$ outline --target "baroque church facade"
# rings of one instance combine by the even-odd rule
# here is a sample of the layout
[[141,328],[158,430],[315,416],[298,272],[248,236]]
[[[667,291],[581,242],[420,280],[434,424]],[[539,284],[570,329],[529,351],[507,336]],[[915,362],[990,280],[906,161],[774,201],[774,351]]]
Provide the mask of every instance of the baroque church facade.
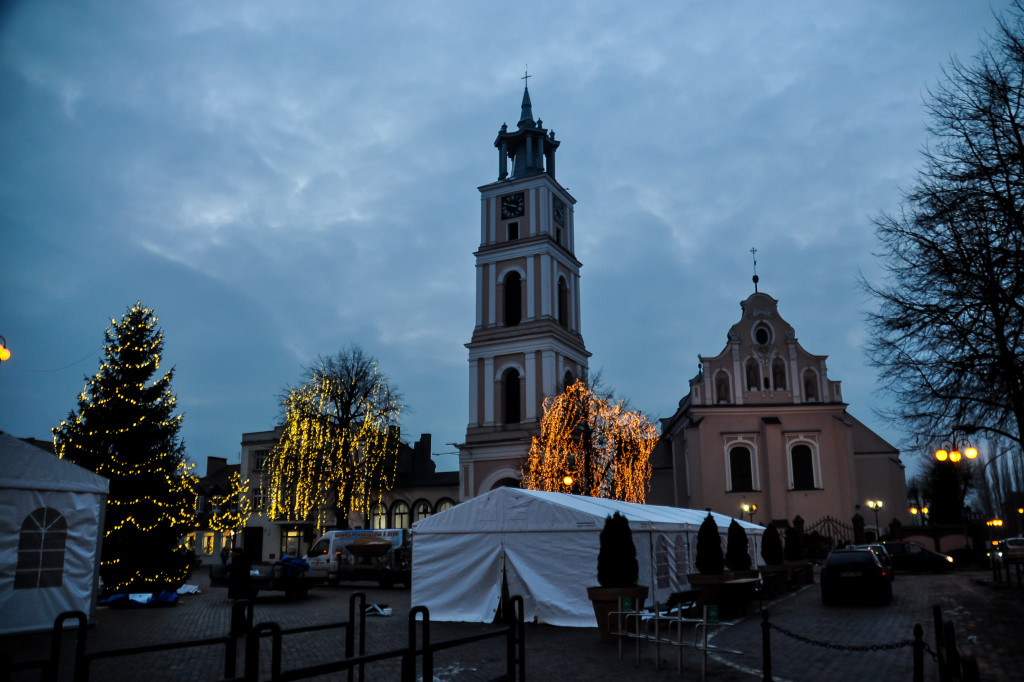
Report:
[[[661,438],[652,457],[654,469],[647,503],[711,510],[738,517],[744,504],[757,507],[753,521],[786,525],[798,516],[811,525],[830,517],[846,525],[859,512],[870,535],[876,518],[865,507],[868,498],[885,502],[877,524],[884,528],[893,519],[906,522],[905,472],[897,450],[848,413],[839,382],[828,377],[825,355],[813,355],[801,347],[791,326],[779,315],[776,300],[755,290],[742,304],[743,318],[728,331],[727,346],[715,357],[701,358],[701,368],[673,415],[661,420]],[[459,498],[468,499],[503,485],[518,486],[533,435],[539,434],[544,401],[578,378],[585,379],[590,355],[582,339],[580,316],[580,263],[575,256],[574,199],[555,177],[555,155],[560,143],[534,116],[527,87],[515,131],[503,124],[494,144],[498,151],[498,180],[481,186],[480,245],[476,252],[476,319],[469,348],[469,412],[465,442],[459,445]]]
[[755,505],[754,522],[784,526],[799,516],[812,528],[829,517],[849,526],[854,515],[860,514],[869,535],[879,536],[874,514],[866,508],[868,499],[884,502],[877,521],[883,535],[892,519],[907,522],[905,471],[897,450],[850,414],[841,394],[841,383],[828,377],[826,356],[811,354],[799,344],[793,328],[778,314],[778,302],[769,295],[756,292],[741,303],[742,317],[728,332],[726,347],[714,357],[700,357],[701,367],[673,416],[661,420],[662,438],[655,455],[658,468],[652,482],[652,497],[662,504],[710,510],[738,517]]
[[556,180],[555,156],[560,143],[533,115],[529,91],[525,87],[518,124],[512,131],[503,123],[494,144],[498,151],[498,179],[481,187],[480,244],[476,252],[476,324],[469,344],[469,412],[465,442],[459,446],[460,497],[465,500],[503,485],[518,485],[533,435],[538,434],[544,398],[556,395],[563,386],[586,377],[589,355],[581,336],[579,279],[581,263],[575,257],[574,197]]

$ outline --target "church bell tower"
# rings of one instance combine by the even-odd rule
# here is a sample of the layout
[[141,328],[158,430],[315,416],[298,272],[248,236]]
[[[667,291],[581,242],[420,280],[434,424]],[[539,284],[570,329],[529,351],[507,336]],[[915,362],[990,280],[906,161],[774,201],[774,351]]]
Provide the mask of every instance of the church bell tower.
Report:
[[533,435],[539,435],[543,400],[558,393],[567,384],[586,377],[589,354],[581,337],[579,278],[581,264],[574,255],[573,197],[555,179],[555,156],[560,143],[533,115],[528,87],[524,89],[520,118],[514,131],[503,123],[494,144],[498,151],[498,180],[480,187],[481,199],[480,245],[476,253],[476,318],[469,350],[469,410],[466,440],[460,447],[460,498],[473,497],[503,485],[518,485]]

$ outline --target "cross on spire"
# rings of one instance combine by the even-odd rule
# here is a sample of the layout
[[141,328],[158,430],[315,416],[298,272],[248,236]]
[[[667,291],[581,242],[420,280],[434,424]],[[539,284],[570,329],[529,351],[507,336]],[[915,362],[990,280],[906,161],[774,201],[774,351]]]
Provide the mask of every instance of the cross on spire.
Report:
[[525,81],[525,86],[528,87],[528,80],[531,76],[528,72],[528,64],[526,70],[524,70],[524,76],[520,78]]
[[756,255],[757,251],[756,247],[751,247],[750,251],[752,255],[753,259],[754,272],[752,280],[754,284],[755,289],[755,293],[759,292],[757,286],[758,285],[759,279],[756,271],[757,263]]

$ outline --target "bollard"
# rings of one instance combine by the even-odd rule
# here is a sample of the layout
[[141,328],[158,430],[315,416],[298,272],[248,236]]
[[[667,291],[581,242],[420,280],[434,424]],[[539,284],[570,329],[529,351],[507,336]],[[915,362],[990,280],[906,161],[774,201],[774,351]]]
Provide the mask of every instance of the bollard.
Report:
[[770,635],[769,610],[762,610],[762,644],[763,666],[763,673],[762,678],[763,682],[772,682],[771,658],[770,643]]
[[924,674],[923,670],[924,652],[923,627],[919,624],[915,624],[914,628],[913,657],[913,682],[924,682]]

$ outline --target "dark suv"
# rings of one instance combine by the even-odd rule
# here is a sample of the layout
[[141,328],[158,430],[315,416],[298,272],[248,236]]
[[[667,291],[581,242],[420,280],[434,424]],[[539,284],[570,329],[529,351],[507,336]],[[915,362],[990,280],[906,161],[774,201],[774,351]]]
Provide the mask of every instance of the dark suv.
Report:
[[820,577],[822,601],[826,606],[846,601],[861,603],[867,601],[879,604],[888,604],[892,598],[892,585],[886,569],[882,565],[874,551],[867,549],[838,549],[831,552],[822,568]]

